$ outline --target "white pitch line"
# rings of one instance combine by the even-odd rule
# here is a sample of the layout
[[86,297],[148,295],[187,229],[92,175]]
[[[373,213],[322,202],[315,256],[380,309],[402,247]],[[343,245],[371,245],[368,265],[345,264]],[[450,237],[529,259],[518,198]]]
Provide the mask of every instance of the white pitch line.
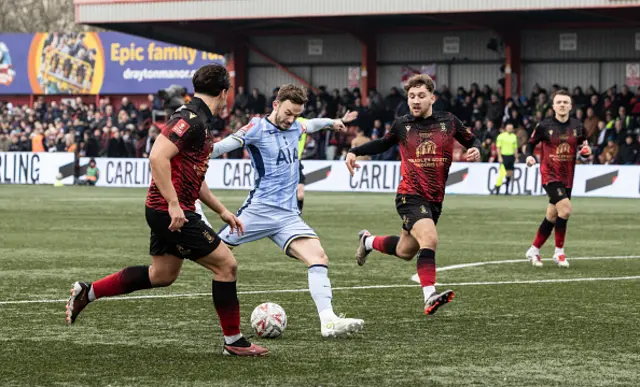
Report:
[[[640,276],[625,276],[623,277],[608,277],[578,278],[510,281],[474,282],[448,283],[436,283],[437,286],[471,286],[504,285],[581,282],[598,281],[608,281],[639,280]],[[209,296],[209,292],[205,293],[191,293],[156,295],[122,296],[101,299],[101,301],[133,300],[154,299],[183,298]],[[520,259],[518,260],[488,261],[453,265],[441,267],[438,271],[443,271],[494,264],[515,263],[529,262],[525,260]],[[334,291],[398,288],[415,288],[416,284],[397,284],[395,285],[369,285],[333,288]],[[305,288],[303,289],[283,289],[265,290],[239,291],[238,295],[270,294],[283,293],[305,293],[309,290]],[[9,305],[39,303],[59,303],[66,302],[68,299],[45,299],[43,300],[28,300],[0,301],[0,305]],[[640,256],[609,256],[605,257],[579,257],[571,258],[571,260],[619,259],[631,259],[640,258]]]
[[[528,262],[528,259],[515,259],[512,260],[485,261],[452,265],[439,268],[436,269],[437,272],[460,269],[464,268],[491,265],[511,263],[517,263]],[[613,256],[591,257],[577,257],[569,258],[570,261],[579,260],[597,260],[620,259],[636,259],[640,258],[640,255],[631,255],[627,256]],[[547,259],[541,259],[544,261],[553,261],[552,257]]]
[[[503,281],[481,282],[441,283],[436,283],[436,286],[475,286],[498,285],[509,285],[532,284],[581,282],[607,281],[640,280],[640,276],[626,276],[622,277],[605,277],[583,278],[552,279],[538,280]],[[211,293],[192,293],[188,294],[148,295],[139,296],[113,297],[101,299],[102,301],[153,299],[180,298],[208,296]],[[370,285],[346,287],[339,287],[333,288],[334,291],[351,290],[382,289],[405,288],[416,288],[415,284],[396,284],[394,285]],[[272,294],[281,293],[308,293],[308,289],[305,288],[301,289],[283,289],[248,291],[241,291],[237,293],[240,295]],[[65,299],[59,299],[55,300],[30,300],[8,301],[0,301],[0,305],[26,304],[33,303],[62,303],[68,301]]]

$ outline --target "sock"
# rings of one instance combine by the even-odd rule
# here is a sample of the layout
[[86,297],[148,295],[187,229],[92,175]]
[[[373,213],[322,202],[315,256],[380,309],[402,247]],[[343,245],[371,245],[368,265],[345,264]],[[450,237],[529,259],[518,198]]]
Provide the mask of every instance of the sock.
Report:
[[230,344],[237,340],[238,335],[241,335],[240,330],[240,311],[239,302],[237,296],[236,281],[230,282],[219,282],[212,279],[212,293],[214,305],[219,318],[225,339],[225,343]]
[[506,183],[505,194],[508,194],[509,192],[509,188],[511,180],[511,177],[507,177],[506,179]]
[[501,187],[502,186],[495,186],[495,194],[498,195],[499,195]]
[[417,271],[420,281],[422,287],[433,286],[435,285],[436,277],[435,251],[431,249],[421,249],[419,252],[417,262]]
[[396,247],[399,242],[400,238],[397,236],[377,236],[368,238],[372,240],[371,244],[372,248],[385,254],[391,255],[395,255],[396,251]]
[[330,281],[328,277],[328,267],[324,265],[313,265],[308,268],[308,275],[309,289],[312,297],[315,303],[323,325],[326,320],[336,317],[332,308],[332,291]]
[[152,288],[149,276],[149,266],[133,266],[126,268],[119,272],[112,274],[97,281],[93,282],[90,292],[93,291],[95,299],[130,293],[134,291]]
[[538,229],[536,236],[533,242],[533,246],[539,249],[542,247],[550,235],[554,227],[554,223],[551,222],[545,217]]
[[436,291],[435,288],[435,286],[426,286],[422,288],[424,297],[424,301],[426,302],[431,295]]
[[554,255],[558,255],[565,254],[564,252],[564,248],[560,248],[556,247],[555,250],[555,251]]
[[88,298],[89,302],[95,301],[96,299],[95,292],[93,288],[93,286],[91,286],[89,291],[88,294]]
[[366,237],[364,242],[366,251],[369,251],[373,250],[373,241],[374,241],[376,237],[374,236],[370,236]]
[[555,228],[555,240],[556,248],[558,248],[563,249],[564,245],[567,225],[568,219],[563,219],[565,218],[558,217],[556,221]]
[[304,203],[304,199],[298,199],[297,202],[298,208],[300,212],[302,212]]

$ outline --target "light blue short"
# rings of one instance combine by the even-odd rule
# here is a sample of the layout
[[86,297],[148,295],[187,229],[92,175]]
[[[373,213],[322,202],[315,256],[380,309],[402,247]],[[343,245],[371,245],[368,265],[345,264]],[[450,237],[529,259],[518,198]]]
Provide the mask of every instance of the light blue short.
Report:
[[294,240],[302,238],[319,238],[314,230],[304,222],[298,213],[266,205],[258,204],[252,204],[240,210],[238,217],[244,226],[244,235],[240,236],[236,233],[230,234],[230,229],[227,224],[219,233],[220,238],[229,246],[234,247],[250,242],[256,241],[265,238],[269,238],[283,250],[288,255],[288,249],[290,245]]

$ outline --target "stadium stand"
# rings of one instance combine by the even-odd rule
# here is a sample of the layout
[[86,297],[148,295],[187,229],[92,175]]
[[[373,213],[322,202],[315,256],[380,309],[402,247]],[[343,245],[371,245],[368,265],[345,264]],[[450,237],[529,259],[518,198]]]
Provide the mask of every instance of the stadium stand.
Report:
[[[116,102],[102,97],[97,103],[87,103],[79,97],[57,101],[40,97],[32,105],[17,106],[7,101],[0,102],[0,151],[75,152],[81,157],[147,157],[163,123],[154,119],[153,111],[162,112],[162,101],[158,96],[149,95],[147,100],[134,105],[126,96]],[[483,162],[495,161],[495,139],[507,122],[515,125],[520,147],[524,146],[537,122],[552,113],[548,97],[562,86],[554,85],[549,91],[536,86],[527,97],[505,100],[503,87],[499,86],[494,90],[488,84],[481,87],[474,82],[468,89],[458,88],[454,93],[445,85],[438,87],[435,109],[451,111],[463,120],[483,142]],[[575,116],[584,122],[590,143],[595,150],[591,162],[597,164],[640,164],[640,89],[633,95],[625,85],[619,91],[615,86],[598,93],[593,87],[584,92],[580,87],[574,88]],[[355,136],[357,128],[362,128],[366,137],[375,139],[383,135],[393,118],[408,113],[402,90],[393,89],[384,97],[376,90],[370,91],[367,105],[363,105],[359,89],[328,90],[321,86],[318,93],[309,90],[309,101],[304,115],[309,118],[318,117],[340,118],[347,110],[358,110],[359,116],[347,133],[320,132],[309,137],[302,159],[324,159],[340,158]],[[231,109],[219,118],[215,136],[220,140],[245,125],[252,116],[268,113],[276,91],[268,98],[256,88],[249,94],[240,89]],[[392,150],[377,158],[381,160],[398,160],[398,152]],[[246,154],[238,152],[223,156],[227,158],[247,158]],[[454,157],[458,158],[462,152],[459,148]]]

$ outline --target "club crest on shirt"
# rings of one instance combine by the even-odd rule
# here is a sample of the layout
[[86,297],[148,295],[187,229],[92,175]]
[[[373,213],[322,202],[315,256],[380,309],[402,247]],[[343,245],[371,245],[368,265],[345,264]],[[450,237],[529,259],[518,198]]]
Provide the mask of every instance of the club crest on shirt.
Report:
[[182,137],[186,131],[190,128],[190,125],[184,119],[180,119],[172,128],[172,131],[178,135],[180,137]]
[[405,125],[405,128],[407,132],[409,132],[411,128],[411,125]]
[[441,130],[442,132],[446,132],[447,131],[446,124],[443,122],[440,123]]

